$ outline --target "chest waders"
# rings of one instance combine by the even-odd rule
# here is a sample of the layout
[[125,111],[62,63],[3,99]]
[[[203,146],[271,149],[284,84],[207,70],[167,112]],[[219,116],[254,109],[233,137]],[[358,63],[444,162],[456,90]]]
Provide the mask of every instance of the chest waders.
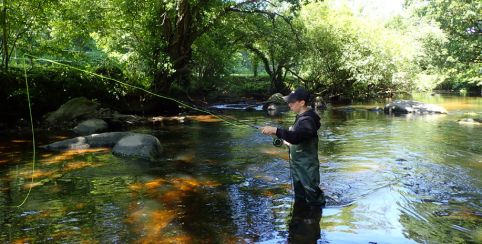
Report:
[[291,160],[291,166],[290,168],[293,180],[293,186],[295,193],[295,199],[303,200],[312,205],[316,205],[325,206],[325,200],[323,192],[319,187],[320,181],[319,167],[318,150],[318,136],[316,135],[296,145],[292,144],[291,143],[289,152]]

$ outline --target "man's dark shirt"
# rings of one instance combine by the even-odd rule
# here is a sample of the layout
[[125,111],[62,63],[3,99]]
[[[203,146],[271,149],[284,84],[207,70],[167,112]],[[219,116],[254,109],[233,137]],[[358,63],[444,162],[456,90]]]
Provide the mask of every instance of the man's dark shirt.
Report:
[[301,114],[296,116],[295,122],[291,129],[289,130],[278,128],[276,134],[277,137],[282,139],[286,141],[291,144],[298,144],[309,138],[317,136],[317,130],[321,127],[320,121],[320,117],[312,110],[314,109],[310,109],[305,112]]

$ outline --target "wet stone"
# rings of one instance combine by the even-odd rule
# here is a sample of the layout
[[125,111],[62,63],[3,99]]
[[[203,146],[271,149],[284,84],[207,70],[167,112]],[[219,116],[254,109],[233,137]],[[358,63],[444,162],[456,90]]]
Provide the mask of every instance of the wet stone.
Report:
[[386,105],[385,105],[384,109],[385,113],[390,114],[405,114],[409,113],[422,114],[446,114],[447,110],[440,106],[432,104],[428,104],[416,101],[406,100],[396,100]]

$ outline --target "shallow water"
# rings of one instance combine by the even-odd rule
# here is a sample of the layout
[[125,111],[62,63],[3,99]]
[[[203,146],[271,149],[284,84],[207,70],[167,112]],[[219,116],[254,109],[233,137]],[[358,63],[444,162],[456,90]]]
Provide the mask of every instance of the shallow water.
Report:
[[[57,153],[38,151],[34,182],[30,183],[32,154],[29,135],[1,135],[0,144],[0,241],[5,242],[131,242],[172,242],[243,243],[248,242],[285,243],[288,237],[298,230],[289,226],[293,201],[290,180],[287,149],[272,147],[270,139],[248,127],[230,125],[202,115],[194,121],[171,125],[132,128],[136,131],[156,135],[164,146],[165,159],[155,162],[114,157],[107,148]],[[467,117],[482,117],[482,99],[457,97],[421,97],[415,99],[445,106],[449,111],[449,115],[411,116],[390,116],[365,110],[378,104],[364,104],[332,108],[322,114],[319,151],[322,187],[328,197],[328,206],[324,209],[318,230],[321,243],[414,243],[418,242],[445,243],[482,242],[482,126],[459,125],[456,120]],[[227,113],[245,122],[260,125],[266,124],[288,127],[294,119],[294,115],[286,114],[280,117],[267,117],[261,112],[232,111]],[[48,135],[44,133],[39,135],[40,144],[60,140],[69,134]],[[25,197],[31,185],[32,191],[24,206],[15,208]]]

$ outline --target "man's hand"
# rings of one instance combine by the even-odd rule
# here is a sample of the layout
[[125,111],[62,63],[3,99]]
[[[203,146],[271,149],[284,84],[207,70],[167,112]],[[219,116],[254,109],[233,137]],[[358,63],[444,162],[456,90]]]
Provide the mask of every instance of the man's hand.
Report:
[[265,126],[260,128],[259,127],[259,131],[264,134],[267,135],[276,135],[277,128],[275,127],[269,126]]

